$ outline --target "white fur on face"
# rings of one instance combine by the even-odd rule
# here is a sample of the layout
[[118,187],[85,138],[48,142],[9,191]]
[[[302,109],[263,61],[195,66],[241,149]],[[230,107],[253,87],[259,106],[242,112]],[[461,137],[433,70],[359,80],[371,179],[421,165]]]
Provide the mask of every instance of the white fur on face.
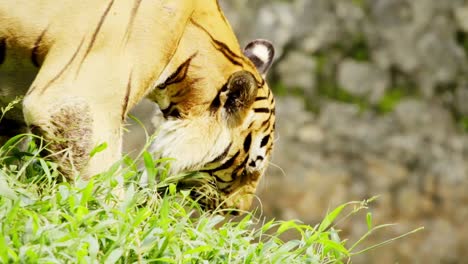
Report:
[[159,127],[156,138],[148,150],[157,157],[174,158],[175,160],[171,162],[171,172],[176,173],[184,171],[190,171],[202,169],[205,164],[213,160],[225,151],[230,142],[231,137],[229,129],[225,126],[220,125],[211,118],[205,117],[188,120],[168,120],[159,125]]
[[[264,171],[266,167],[267,157],[267,146],[261,147],[261,142],[264,136],[263,134],[258,134],[253,138],[251,148],[249,152],[249,159],[247,164],[250,164],[246,168],[249,173],[258,172],[262,172]],[[250,165],[252,164],[256,164],[254,166]]]

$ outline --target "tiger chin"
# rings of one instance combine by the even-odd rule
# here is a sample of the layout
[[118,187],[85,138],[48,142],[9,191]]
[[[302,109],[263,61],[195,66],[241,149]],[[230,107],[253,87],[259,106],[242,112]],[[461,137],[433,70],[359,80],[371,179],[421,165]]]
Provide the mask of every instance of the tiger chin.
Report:
[[[274,141],[275,112],[273,95],[264,78],[274,58],[274,47],[267,40],[256,40],[241,48],[217,1],[213,0],[173,0],[151,1],[136,0],[78,1],[0,0],[0,93],[7,99],[24,95],[23,105],[6,118],[8,128],[19,126],[18,130],[25,128],[47,140],[51,150],[59,154],[55,156],[61,169],[68,178],[73,179],[79,174],[86,179],[104,170],[121,157],[122,131],[128,111],[145,97],[161,108],[164,119],[158,126],[158,136],[150,147],[155,158],[166,157],[173,159],[171,173],[198,171],[210,176],[210,180],[202,184],[186,179],[179,184],[192,188],[194,197],[200,199],[200,204],[208,210],[227,209],[248,210],[258,183],[268,164]],[[90,159],[91,149],[106,141],[109,147]]]

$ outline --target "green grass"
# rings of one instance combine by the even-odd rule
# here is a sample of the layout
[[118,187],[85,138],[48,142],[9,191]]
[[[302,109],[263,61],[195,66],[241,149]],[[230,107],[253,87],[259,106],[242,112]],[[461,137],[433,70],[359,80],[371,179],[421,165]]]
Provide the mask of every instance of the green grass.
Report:
[[[203,212],[189,196],[189,190],[177,190],[177,182],[182,177],[204,177],[195,173],[175,176],[167,175],[167,160],[153,161],[145,151],[141,155],[150,178],[157,179],[144,187],[140,183],[142,171],[138,169],[136,161],[126,157],[89,181],[78,179],[74,182],[65,181],[57,169],[57,165],[48,158],[40,155],[45,147],[40,139],[28,140],[28,135],[20,135],[11,139],[0,148],[0,263],[289,263],[348,263],[356,255],[398,239],[394,238],[379,244],[366,247],[361,243],[375,231],[389,225],[374,226],[370,212],[365,219],[369,229],[356,243],[341,238],[335,223],[356,215],[359,211],[366,210],[371,200],[347,203],[329,212],[322,222],[310,227],[297,221],[266,221],[254,217],[254,213],[248,213],[236,219]],[[280,236],[286,232],[296,232],[300,238],[284,242]],[[100,145],[93,153],[104,150],[105,145]],[[118,191],[123,186],[125,196]]]

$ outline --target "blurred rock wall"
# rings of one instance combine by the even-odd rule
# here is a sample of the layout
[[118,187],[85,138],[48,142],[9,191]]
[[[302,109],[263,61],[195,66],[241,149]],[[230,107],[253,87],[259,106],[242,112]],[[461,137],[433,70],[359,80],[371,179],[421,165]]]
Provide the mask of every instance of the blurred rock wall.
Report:
[[[466,263],[468,256],[468,125],[468,2],[460,0],[248,0],[221,0],[222,5],[243,45],[253,38],[267,38],[276,45],[278,58],[270,76],[270,82],[278,97],[277,116],[278,138],[272,165],[260,189],[259,194],[265,215],[282,219],[298,218],[309,224],[316,224],[331,207],[352,200],[358,200],[380,195],[372,210],[376,223],[399,223],[397,227],[376,234],[369,243],[375,243],[422,225],[424,231],[355,259],[354,263]],[[343,228],[354,240],[367,231],[364,218],[349,221]]]

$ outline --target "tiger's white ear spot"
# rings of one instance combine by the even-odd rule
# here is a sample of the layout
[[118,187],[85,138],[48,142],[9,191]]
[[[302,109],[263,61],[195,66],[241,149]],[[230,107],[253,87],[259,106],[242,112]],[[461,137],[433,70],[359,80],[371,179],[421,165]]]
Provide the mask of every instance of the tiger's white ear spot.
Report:
[[272,43],[267,40],[262,39],[258,39],[249,43],[244,49],[244,55],[250,59],[254,64],[259,72],[263,75],[266,75],[273,61],[275,53],[274,47],[273,47]]

